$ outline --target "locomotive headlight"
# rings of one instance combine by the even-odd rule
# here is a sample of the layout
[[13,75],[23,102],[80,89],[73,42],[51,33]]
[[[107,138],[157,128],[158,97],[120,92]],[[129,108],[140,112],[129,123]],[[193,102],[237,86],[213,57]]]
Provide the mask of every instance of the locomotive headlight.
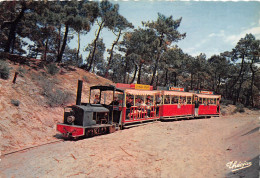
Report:
[[73,123],[75,121],[75,117],[71,115],[72,116],[68,116],[67,119],[68,124],[69,123]]

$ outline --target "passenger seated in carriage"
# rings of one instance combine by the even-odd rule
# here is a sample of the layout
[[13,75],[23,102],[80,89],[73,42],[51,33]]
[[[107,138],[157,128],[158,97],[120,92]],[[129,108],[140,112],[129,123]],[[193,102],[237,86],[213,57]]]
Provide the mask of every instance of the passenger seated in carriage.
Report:
[[138,109],[141,105],[140,100],[140,99],[141,98],[136,98],[135,101],[135,107],[136,105]]
[[151,100],[148,98],[147,99],[147,103],[146,101],[147,109],[147,114],[149,118],[150,116],[151,108],[152,104]]
[[133,100],[130,96],[128,99],[127,97],[126,106],[126,114],[128,120],[130,117],[130,109],[133,105]]
[[164,102],[164,104],[170,104],[170,99],[168,95]]
[[143,118],[146,112],[146,104],[145,104],[143,99],[140,99],[140,106],[138,110],[138,114],[141,119],[142,116]]

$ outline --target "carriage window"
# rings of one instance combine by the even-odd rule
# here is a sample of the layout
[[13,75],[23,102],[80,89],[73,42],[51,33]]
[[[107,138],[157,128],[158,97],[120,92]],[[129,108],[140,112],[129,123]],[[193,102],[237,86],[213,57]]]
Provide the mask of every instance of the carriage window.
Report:
[[180,99],[179,103],[182,104],[186,104],[186,97],[185,96],[181,96]]
[[172,104],[178,104],[179,98],[179,96],[173,96],[172,99]]
[[178,102],[179,97],[177,96],[172,96],[171,104],[172,103],[173,104],[177,104]]
[[209,104],[215,105],[216,103],[216,99],[209,99]]
[[203,98],[203,103],[204,105],[208,105],[209,103],[209,99],[207,98]]
[[134,105],[134,95],[127,95],[126,98],[126,107],[129,108]]
[[148,105],[153,105],[153,96],[149,95],[147,97],[146,95],[145,103]]
[[165,95],[164,104],[170,104],[170,96],[168,94],[166,97]]
[[191,97],[188,96],[187,99],[187,104],[191,104]]
[[157,95],[155,99],[156,104],[162,104],[162,96]]
[[140,95],[136,95],[135,98],[134,106],[140,106],[141,104],[141,100],[143,100],[141,96]]
[[202,98],[199,98],[199,104],[202,104],[203,100],[202,102]]
[[118,99],[119,106],[123,106],[124,95],[122,94],[118,94],[116,95],[117,97],[117,101]]

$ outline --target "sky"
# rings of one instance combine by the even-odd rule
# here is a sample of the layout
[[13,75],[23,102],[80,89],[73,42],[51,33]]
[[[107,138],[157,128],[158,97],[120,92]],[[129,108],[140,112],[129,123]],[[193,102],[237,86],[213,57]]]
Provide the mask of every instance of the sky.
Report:
[[[145,0],[133,1],[113,0],[112,3],[119,4],[119,13],[124,16],[127,20],[133,24],[135,28],[142,27],[142,21],[146,22],[149,21],[156,21],[159,12],[167,17],[172,16],[174,20],[178,19],[182,17],[182,21],[178,29],[180,33],[186,33],[186,37],[178,42],[171,45],[177,45],[185,52],[195,57],[201,53],[205,53],[208,59],[215,54],[219,54],[223,52],[232,50],[240,39],[244,37],[247,33],[251,33],[258,39],[260,39],[260,1],[240,1],[236,2],[210,1],[182,1],[160,0],[149,1]],[[106,29],[103,29],[101,35],[107,48],[110,48],[116,37],[113,33]],[[96,27],[93,27],[91,31],[81,39],[81,49],[85,48],[94,39]],[[77,46],[77,38],[75,38],[70,42],[70,47]],[[84,57],[87,54],[83,54]]]

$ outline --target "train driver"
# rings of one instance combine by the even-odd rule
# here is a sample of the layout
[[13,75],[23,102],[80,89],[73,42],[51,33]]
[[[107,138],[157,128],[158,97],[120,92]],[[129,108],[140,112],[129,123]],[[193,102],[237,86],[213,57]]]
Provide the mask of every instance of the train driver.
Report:
[[92,103],[96,104],[100,104],[100,100],[99,95],[96,94],[94,100],[94,102]]

